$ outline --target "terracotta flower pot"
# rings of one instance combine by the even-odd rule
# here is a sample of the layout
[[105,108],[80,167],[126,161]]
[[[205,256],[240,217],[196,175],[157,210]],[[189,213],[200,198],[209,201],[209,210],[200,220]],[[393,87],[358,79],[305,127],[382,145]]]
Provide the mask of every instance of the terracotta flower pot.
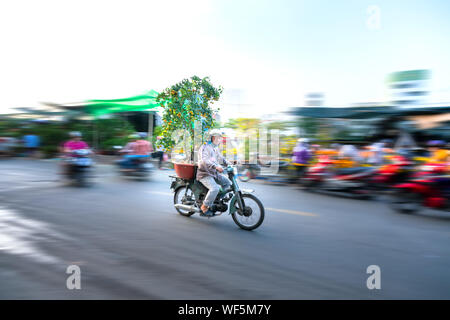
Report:
[[193,179],[195,178],[196,168],[197,166],[193,164],[178,163],[174,163],[174,168],[177,175],[179,177],[183,179]]

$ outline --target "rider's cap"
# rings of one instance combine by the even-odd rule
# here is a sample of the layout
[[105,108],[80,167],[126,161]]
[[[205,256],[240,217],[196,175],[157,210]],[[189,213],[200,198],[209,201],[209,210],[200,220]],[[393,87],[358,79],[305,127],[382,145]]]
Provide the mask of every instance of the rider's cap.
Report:
[[216,129],[213,129],[209,131],[209,136],[210,140],[213,136],[218,136],[222,137],[222,132],[220,130]]

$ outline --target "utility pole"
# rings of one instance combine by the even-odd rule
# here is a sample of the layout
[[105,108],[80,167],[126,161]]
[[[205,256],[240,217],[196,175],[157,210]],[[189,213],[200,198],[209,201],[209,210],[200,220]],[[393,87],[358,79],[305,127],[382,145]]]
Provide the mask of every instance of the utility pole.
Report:
[[153,132],[153,123],[154,115],[152,111],[149,111],[148,116],[148,137],[150,141],[152,140]]

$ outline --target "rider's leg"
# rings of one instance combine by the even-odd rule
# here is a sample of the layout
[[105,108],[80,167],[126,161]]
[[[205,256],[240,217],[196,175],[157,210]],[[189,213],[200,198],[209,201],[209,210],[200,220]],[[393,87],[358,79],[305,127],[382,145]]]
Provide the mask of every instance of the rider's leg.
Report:
[[231,186],[232,183],[231,182],[229,179],[229,178],[222,174],[218,174],[217,180],[220,185],[222,186],[223,190],[228,190]]
[[210,176],[208,176],[201,179],[200,182],[209,190],[205,198],[201,207],[201,209],[204,213],[208,211],[208,210],[213,204],[218,194],[220,189],[219,185],[215,182],[214,178]]

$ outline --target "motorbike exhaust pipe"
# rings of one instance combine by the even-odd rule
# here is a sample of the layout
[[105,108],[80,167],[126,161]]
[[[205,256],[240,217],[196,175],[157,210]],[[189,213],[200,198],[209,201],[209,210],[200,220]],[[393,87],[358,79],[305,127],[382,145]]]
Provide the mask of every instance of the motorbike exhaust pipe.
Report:
[[194,206],[192,206],[181,204],[175,204],[174,206],[175,208],[189,211],[200,212],[200,209]]

